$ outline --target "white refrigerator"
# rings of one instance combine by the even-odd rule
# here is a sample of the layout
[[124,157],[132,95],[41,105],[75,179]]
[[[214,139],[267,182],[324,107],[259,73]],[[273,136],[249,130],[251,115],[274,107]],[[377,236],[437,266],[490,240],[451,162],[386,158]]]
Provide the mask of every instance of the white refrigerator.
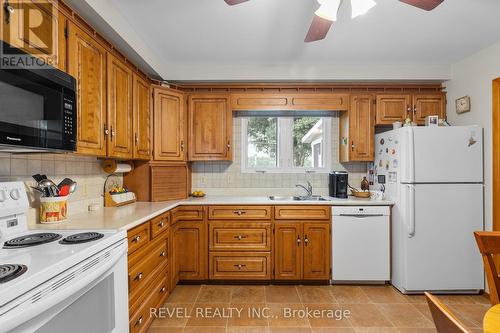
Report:
[[396,201],[392,211],[391,283],[403,293],[419,293],[425,291],[456,293],[477,292],[484,288],[484,277],[481,257],[473,236],[474,231],[483,230],[483,128],[476,126],[462,127],[405,127],[376,135],[373,189],[378,190],[384,184],[387,198]]

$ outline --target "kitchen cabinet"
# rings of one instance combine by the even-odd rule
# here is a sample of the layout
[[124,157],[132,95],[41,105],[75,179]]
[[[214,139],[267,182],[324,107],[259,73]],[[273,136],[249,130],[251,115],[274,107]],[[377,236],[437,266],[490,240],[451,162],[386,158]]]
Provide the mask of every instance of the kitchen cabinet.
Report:
[[330,222],[324,221],[320,222],[308,221],[277,221],[275,224],[275,243],[274,260],[275,274],[274,278],[277,280],[329,280],[330,276],[330,257],[331,253],[330,232]]
[[157,86],[153,87],[154,95],[154,145],[153,154],[154,160],[161,161],[185,161],[187,148],[186,141],[187,126],[184,95],[178,92]]
[[173,250],[175,256],[174,265],[176,280],[202,280],[206,279],[207,242],[206,241],[206,225],[204,217],[200,220],[190,220],[182,218],[183,209],[203,211],[203,207],[176,207],[172,212],[172,222],[176,221],[174,225]]
[[107,106],[106,102],[107,54],[105,49],[89,35],[72,23],[69,23],[68,27],[69,31],[69,37],[68,72],[77,79],[77,121],[78,125],[77,134],[77,153],[96,156],[106,156],[106,139],[109,132],[106,121],[106,110]]
[[189,161],[232,160],[232,112],[229,103],[230,98],[226,95],[190,95],[188,101],[189,135]]
[[133,96],[133,77],[132,70],[123,62],[109,53],[107,63],[108,68],[107,81],[107,92],[109,127],[109,134],[107,155],[112,158],[131,159],[133,156],[133,108],[132,100]]
[[133,75],[133,132],[134,142],[133,159],[139,159],[150,160],[151,156],[151,131],[150,127],[151,119],[151,112],[150,83],[145,79],[135,73]]
[[392,125],[395,121],[400,121],[404,123],[407,118],[420,125],[425,124],[425,118],[430,115],[438,115],[440,119],[446,118],[445,105],[445,95],[441,93],[433,94],[385,94],[377,95],[376,102],[376,125]]
[[439,116],[439,119],[446,119],[446,100],[444,94],[422,94],[420,95],[413,95],[413,115],[412,117],[413,121],[420,125],[424,125],[426,121],[426,117],[433,115]]
[[349,111],[340,115],[340,162],[365,161],[374,161],[375,111],[375,101],[372,95],[352,95],[351,98]]
[[240,94],[231,94],[231,110],[273,110],[277,111],[288,110],[297,110],[302,111],[306,110],[319,111],[342,111],[348,109],[349,101],[349,95],[345,94],[304,93],[300,94],[286,93],[242,93]]
[[42,1],[38,0],[25,1],[17,0],[1,0],[1,7],[3,12],[2,19],[2,40],[35,56],[49,60],[48,63],[56,67],[58,66],[59,50],[58,46],[60,34],[64,35],[64,27],[59,25],[59,14],[56,0],[46,0]]
[[302,222],[275,222],[275,237],[274,260],[274,279],[279,280],[301,280],[303,275],[302,274],[303,251],[302,240]]

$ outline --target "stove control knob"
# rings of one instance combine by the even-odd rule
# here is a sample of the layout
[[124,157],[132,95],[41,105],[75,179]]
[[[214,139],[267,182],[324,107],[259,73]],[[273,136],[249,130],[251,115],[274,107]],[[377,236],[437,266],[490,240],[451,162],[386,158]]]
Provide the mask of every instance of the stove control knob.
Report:
[[7,199],[6,196],[5,190],[0,190],[0,202],[4,202]]
[[20,198],[20,193],[18,189],[14,189],[10,191],[10,197],[14,200],[19,200]]

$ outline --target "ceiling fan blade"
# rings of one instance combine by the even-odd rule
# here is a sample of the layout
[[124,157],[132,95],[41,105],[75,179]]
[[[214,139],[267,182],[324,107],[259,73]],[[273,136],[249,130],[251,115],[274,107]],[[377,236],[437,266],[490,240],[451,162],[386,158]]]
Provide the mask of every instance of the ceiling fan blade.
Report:
[[308,32],[305,38],[304,42],[311,42],[321,40],[325,38],[330,28],[333,23],[334,22],[320,17],[316,15],[314,15],[314,17]]
[[429,11],[434,9],[441,4],[444,0],[399,0],[402,2],[419,8],[424,10]]
[[227,4],[231,6],[236,5],[247,1],[249,0],[224,0]]

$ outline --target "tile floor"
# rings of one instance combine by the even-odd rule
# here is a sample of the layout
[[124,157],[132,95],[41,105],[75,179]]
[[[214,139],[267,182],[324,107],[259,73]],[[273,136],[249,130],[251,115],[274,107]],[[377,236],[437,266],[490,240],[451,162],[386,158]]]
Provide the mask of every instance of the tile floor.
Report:
[[[200,286],[178,285],[167,301],[161,314],[161,318],[155,319],[148,333],[192,333],[196,332],[211,333],[259,333],[263,332],[302,333],[431,333],[436,332],[424,295],[410,296],[403,295],[391,286],[253,286],[247,285],[233,286],[204,285]],[[482,319],[489,306],[489,300],[483,296],[444,295],[438,297],[475,333],[481,332]],[[304,311],[309,309],[309,316]],[[259,310],[263,315],[259,317]]]

